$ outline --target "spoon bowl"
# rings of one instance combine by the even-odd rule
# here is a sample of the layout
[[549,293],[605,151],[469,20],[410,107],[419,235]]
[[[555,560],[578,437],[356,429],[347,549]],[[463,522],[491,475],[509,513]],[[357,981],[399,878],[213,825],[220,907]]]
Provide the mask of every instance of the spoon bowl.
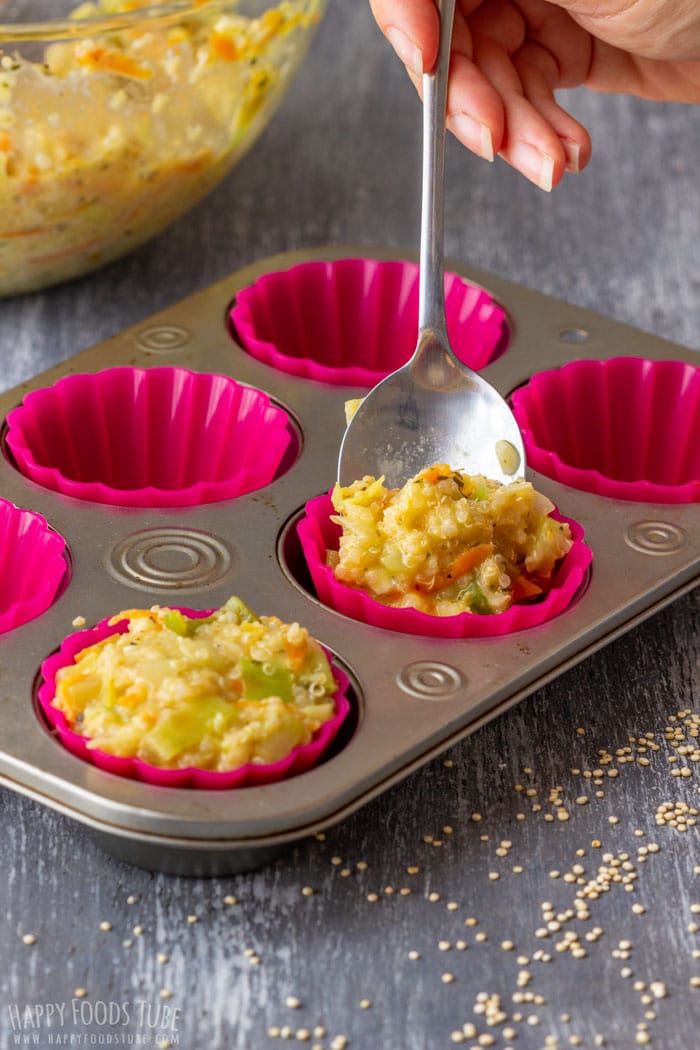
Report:
[[520,431],[508,404],[488,382],[459,360],[451,347],[446,329],[444,281],[444,167],[447,85],[455,0],[440,0],[440,45],[436,69],[423,77],[423,163],[418,342],[410,361],[381,381],[363,399],[349,423],[340,448],[337,482],[344,487],[366,475],[383,476],[388,487],[399,487],[426,466],[441,462],[456,470],[505,483],[525,474],[525,453]]

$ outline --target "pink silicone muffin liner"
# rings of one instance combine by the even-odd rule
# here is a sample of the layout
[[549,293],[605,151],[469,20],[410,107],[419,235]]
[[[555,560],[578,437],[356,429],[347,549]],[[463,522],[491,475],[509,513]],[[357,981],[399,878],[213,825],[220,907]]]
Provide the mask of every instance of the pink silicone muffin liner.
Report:
[[5,633],[36,618],[48,609],[60,593],[68,572],[65,539],[52,529],[41,515],[33,511],[19,508],[5,499],[0,499],[0,633]]
[[[352,258],[326,262],[316,261],[300,264],[287,270],[267,274],[239,292],[229,316],[234,335],[249,354],[272,367],[294,375],[331,384],[371,387],[408,360],[417,345],[419,265],[409,262]],[[445,278],[446,320],[451,342],[458,357],[477,372],[505,350],[506,315],[486,291],[449,272]]]
[[[64,640],[59,650],[45,659],[40,667],[41,683],[37,692],[37,699],[44,716],[64,747],[75,756],[109,773],[157,786],[217,790],[270,784],[309,771],[323,758],[350,712],[349,678],[332,660],[332,655],[324,649],[331,662],[331,669],[338,688],[335,695],[336,715],[322,725],[308,744],[294,748],[283,760],[268,764],[248,763],[231,771],[219,772],[190,767],[181,769],[166,769],[154,766],[136,758],[114,756],[88,745],[88,739],[71,730],[63,713],[52,706],[58,669],[73,663],[78,652],[114,634],[125,633],[129,626],[125,619],[111,625],[107,618],[92,628],[75,633]],[[196,610],[179,607],[183,614],[191,618],[207,617],[215,610]]]
[[478,638],[500,636],[540,625],[560,614],[570,605],[586,578],[592,559],[592,552],[583,541],[584,532],[580,524],[555,512],[551,516],[570,525],[574,545],[555,571],[550,589],[542,600],[534,604],[515,604],[503,613],[492,615],[465,613],[444,617],[435,616],[409,608],[396,608],[383,605],[364,592],[339,582],[326,562],[326,550],[338,549],[341,527],[330,519],[334,513],[330,493],[312,499],[305,504],[305,516],[298,522],[297,531],[304,556],[319,600],[325,605],[351,618],[376,627],[409,634],[450,638]]
[[677,361],[656,361],[633,357],[620,357],[602,361],[586,360],[571,362],[558,369],[537,373],[511,396],[512,409],[522,433],[528,465],[547,476],[572,487],[603,496],[635,501],[676,504],[700,502],[700,367]]
[[291,441],[288,416],[263,391],[241,384],[227,376],[167,367],[144,368],[119,367],[92,374],[68,375],[53,386],[32,391],[7,417],[6,444],[20,472],[45,488],[89,502],[134,507],[194,506],[233,498],[267,485],[275,476]]

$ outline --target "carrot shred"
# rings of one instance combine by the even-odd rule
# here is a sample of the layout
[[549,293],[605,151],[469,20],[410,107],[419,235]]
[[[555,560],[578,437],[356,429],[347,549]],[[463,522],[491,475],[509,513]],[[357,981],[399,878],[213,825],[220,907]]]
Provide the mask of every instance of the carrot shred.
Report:
[[513,600],[518,601],[533,597],[543,593],[543,588],[532,580],[526,576],[521,574],[513,583],[512,588]]
[[146,67],[140,65],[130,56],[121,52],[100,47],[95,47],[77,57],[79,64],[95,70],[103,70],[141,80],[149,79],[152,75],[152,71]]
[[240,50],[232,39],[228,36],[216,31],[212,31],[209,40],[212,53],[218,58],[227,62],[234,62],[240,58]]
[[429,484],[437,484],[439,480],[443,477],[449,476],[452,472],[450,468],[445,464],[436,464],[423,470],[419,475],[420,480],[424,480]]
[[292,672],[299,672],[303,667],[306,657],[308,649],[308,643],[306,638],[299,643],[293,643],[285,638],[284,644],[285,652],[291,668]]
[[451,583],[474,569],[493,553],[494,547],[492,543],[483,543],[467,549],[459,553],[444,572],[437,575],[429,583],[418,588],[422,593],[434,593],[438,592]]
[[0,230],[0,240],[28,237],[46,233],[49,232],[50,228],[45,226],[27,229],[15,230]]
[[144,619],[151,620],[157,629],[162,629],[163,625],[161,620],[156,613],[151,610],[141,609],[129,609],[124,610],[110,618],[108,624],[112,626],[125,619],[130,621]]
[[457,578],[472,570],[493,553],[494,548],[492,543],[483,543],[467,549],[459,554],[454,560],[450,566],[448,572],[449,576],[453,578]]

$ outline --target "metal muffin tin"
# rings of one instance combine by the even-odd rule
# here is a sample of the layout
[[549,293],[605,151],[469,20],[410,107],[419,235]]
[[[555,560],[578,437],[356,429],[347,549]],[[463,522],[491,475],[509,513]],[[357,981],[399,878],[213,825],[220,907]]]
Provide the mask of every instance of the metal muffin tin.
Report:
[[[328,490],[334,481],[346,399],[364,393],[358,388],[328,386],[284,374],[254,360],[233,341],[227,327],[227,312],[238,291],[262,274],[309,260],[364,256],[379,259],[410,258],[385,249],[343,246],[277,256],[257,262],[2,395],[0,419],[32,389],[53,384],[63,375],[126,365],[143,367],[169,365],[227,374],[263,390],[286,408],[298,432],[299,450],[294,465],[266,488],[227,502],[173,510],[135,510],[87,503],[52,493],[21,476],[5,456],[0,457],[0,493],[18,506],[38,511],[66,539],[70,554],[70,582],[44,615],[0,636],[0,783],[81,822],[114,856],[147,868],[184,875],[213,875],[249,870],[276,858],[291,843],[336,823],[489,720],[696,585],[700,577],[700,504],[660,505],[608,499],[565,487],[531,471],[531,481],[583,527],[595,557],[587,584],[569,610],[545,625],[502,638],[441,640],[382,631],[348,619],[322,606],[308,589],[294,526],[307,499]],[[224,791],[158,788],[105,773],[66,752],[44,725],[34,699],[39,665],[83,616],[88,626],[124,608],[160,603],[214,608],[235,592],[257,611],[301,622],[333,652],[352,680],[355,716],[329,758],[312,771],[277,784]],[[506,309],[510,327],[510,347],[482,373],[505,395],[540,371],[577,359],[631,356],[699,362],[696,352],[451,261],[448,268],[484,288]]]

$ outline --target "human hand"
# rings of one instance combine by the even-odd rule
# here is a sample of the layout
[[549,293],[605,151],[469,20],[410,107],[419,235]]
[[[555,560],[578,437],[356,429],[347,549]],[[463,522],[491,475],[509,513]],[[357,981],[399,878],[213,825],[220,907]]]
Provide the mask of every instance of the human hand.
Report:
[[[593,90],[629,94],[659,101],[700,102],[700,3],[675,0],[606,0],[457,0],[447,107],[447,127],[475,154],[492,161],[496,153],[545,191],[559,183],[565,171],[579,172],[590,160],[591,143],[588,131],[555,101],[555,90],[583,85]],[[400,57],[419,92],[422,74],[431,70],[436,60],[439,36],[439,16],[434,0],[369,0],[375,19]]]

